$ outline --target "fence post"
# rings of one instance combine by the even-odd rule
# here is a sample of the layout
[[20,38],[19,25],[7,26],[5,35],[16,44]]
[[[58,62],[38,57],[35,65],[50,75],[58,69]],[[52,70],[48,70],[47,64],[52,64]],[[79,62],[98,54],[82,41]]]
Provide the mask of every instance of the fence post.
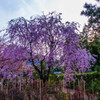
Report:
[[70,80],[69,83],[69,88],[68,92],[69,90],[69,96],[71,100],[70,88]]
[[38,87],[38,80],[36,80],[37,82],[37,89]]
[[62,92],[63,90],[64,92],[64,80],[62,80],[63,84],[62,82],[63,88]]
[[73,80],[73,90],[75,90],[75,82]]
[[41,78],[40,80],[40,100],[41,100]]
[[43,94],[44,90],[43,86],[43,82],[40,78],[40,100],[44,100],[43,98],[44,92]]
[[3,90],[3,78],[1,81],[1,90]]
[[93,82],[93,78],[92,81],[92,93],[94,94]]
[[21,79],[20,81],[20,92],[21,90]]
[[8,95],[8,80],[7,83],[7,88],[6,92]]
[[80,83],[78,78],[78,86],[80,86]]
[[84,83],[84,100],[86,100],[85,97],[85,80]]
[[31,80],[32,82],[32,89],[33,87],[33,79]]

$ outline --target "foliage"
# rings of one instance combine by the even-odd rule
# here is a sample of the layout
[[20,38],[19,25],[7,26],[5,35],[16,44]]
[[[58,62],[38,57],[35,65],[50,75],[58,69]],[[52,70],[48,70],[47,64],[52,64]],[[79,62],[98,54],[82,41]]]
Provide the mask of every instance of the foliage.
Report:
[[67,93],[59,92],[56,96],[57,100],[69,100],[69,95]]
[[[100,72],[94,71],[96,72],[87,72],[83,74],[83,73],[80,74],[76,73],[78,74],[73,74],[75,79],[75,82],[73,81],[71,81],[69,85],[69,83],[66,83],[66,87],[69,88],[73,88],[73,82],[74,82],[75,87],[79,86],[78,85],[78,81],[83,81],[81,80],[85,81],[86,86],[86,90],[88,90],[88,93],[93,93],[93,91],[96,95],[97,91],[100,95]],[[64,79],[64,75],[62,74],[58,75],[50,75],[50,80],[51,84],[52,84],[57,81],[57,83],[58,83]]]
[[[97,5],[96,5],[85,3],[84,6],[85,9],[81,12],[81,15],[86,15],[84,16],[88,17],[88,24],[84,26],[83,31],[81,35],[81,40],[83,43],[83,48],[86,47],[87,49],[88,50],[89,50],[96,60],[96,61],[95,65],[90,68],[93,70],[95,70],[100,71],[100,52],[99,54],[100,50],[100,7]],[[100,0],[96,0],[98,4],[99,2],[100,4]]]
[[96,62],[94,66],[93,65],[92,70],[96,71],[100,71],[100,38],[96,38],[93,42],[90,43],[88,48],[91,53],[92,54],[93,54],[96,60]]
[[[100,12],[99,14],[100,10],[100,7],[96,5],[85,3],[84,6],[84,10],[81,11],[81,15],[86,15],[84,16],[88,17],[88,24],[84,26],[83,31],[81,35],[83,37],[81,37],[84,43],[85,42],[87,43],[85,44],[87,47],[88,43],[86,42],[92,42],[94,39],[99,37],[100,36],[99,32],[100,34]],[[100,2],[99,0],[96,0],[99,4]]]
[[[89,4],[85,3],[84,6],[85,10],[82,11],[81,14],[87,16],[88,18],[88,27],[90,32],[91,30],[92,36],[94,33],[94,36],[97,36],[95,35],[100,36],[99,32],[100,34],[100,7],[96,5]],[[99,0],[98,0],[97,1],[99,4],[100,2]]]
[[[41,80],[43,80],[44,84],[48,79],[51,71],[53,67],[54,69],[59,66],[64,66],[65,68],[65,77],[66,81],[69,81],[69,77],[72,79],[72,76],[70,76],[66,75],[70,73],[80,72],[78,73],[85,72],[90,66],[90,61],[94,62],[95,60],[91,55],[90,53],[85,50],[87,49],[82,49],[79,44],[79,37],[77,33],[77,24],[73,22],[71,24],[70,22],[62,23],[61,16],[61,14],[60,13],[56,14],[55,12],[52,12],[47,15],[45,15],[39,16],[35,18],[31,17],[30,20],[28,20],[22,17],[20,18],[10,20],[5,34],[6,40],[8,37],[8,43],[7,47],[3,50],[1,54],[4,59],[4,61],[1,61],[0,64],[0,73],[4,74],[3,75],[3,80],[7,76],[8,79],[12,79],[15,77],[20,77],[20,79],[23,78],[23,72],[29,79],[34,78],[33,73],[33,71],[37,71]],[[32,62],[30,66],[26,65],[27,60],[28,61]]]

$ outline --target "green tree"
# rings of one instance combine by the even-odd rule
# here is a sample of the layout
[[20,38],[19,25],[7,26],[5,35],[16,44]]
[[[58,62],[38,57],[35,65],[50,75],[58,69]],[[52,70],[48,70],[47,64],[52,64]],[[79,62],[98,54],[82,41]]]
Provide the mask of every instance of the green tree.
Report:
[[92,55],[93,53],[94,55],[95,59],[96,57],[96,62],[94,66],[93,65],[92,70],[100,71],[100,38],[96,38],[94,41],[89,44],[89,48],[88,48]]
[[[86,46],[87,50],[90,50],[91,54],[97,55],[94,57],[96,58],[96,62],[94,66],[93,65],[92,70],[95,70],[100,71],[100,7],[96,5],[85,3],[84,5],[84,9],[81,13],[81,15],[86,15],[84,16],[88,17],[88,24],[84,26],[83,31],[81,34],[81,40],[83,44],[83,48],[85,48]],[[100,0],[96,0],[98,4],[99,2],[100,4]]]
[[[94,38],[99,36],[100,38],[100,7],[99,6],[86,3],[84,5],[85,11],[84,9],[81,13],[81,15],[84,15],[88,17],[88,27],[89,33],[87,34],[91,34],[90,35],[92,34],[93,37],[91,38],[95,37]],[[99,3],[100,3],[100,0],[95,0]]]

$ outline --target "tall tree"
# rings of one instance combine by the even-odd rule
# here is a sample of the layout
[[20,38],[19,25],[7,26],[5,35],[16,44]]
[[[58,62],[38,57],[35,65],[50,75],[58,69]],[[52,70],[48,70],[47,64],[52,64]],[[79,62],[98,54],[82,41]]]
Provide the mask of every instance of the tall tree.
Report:
[[[13,66],[14,69],[17,69],[19,65],[23,62],[25,62],[30,61],[35,71],[36,70],[37,71],[39,75],[41,80],[43,80],[44,84],[48,80],[50,72],[53,66],[55,68],[62,65],[66,67],[65,76],[65,77],[68,82],[68,73],[83,72],[85,72],[90,66],[89,60],[94,60],[92,56],[86,51],[86,49],[83,50],[80,46],[79,43],[79,37],[77,33],[77,28],[76,23],[69,23],[71,22],[62,23],[61,18],[61,13],[57,14],[53,12],[46,15],[39,16],[35,18],[32,18],[31,16],[30,20],[26,20],[26,19],[22,17],[20,18],[10,20],[8,26],[6,33],[6,36],[8,36],[9,43],[8,47],[4,50],[4,56],[9,59],[10,65],[7,67],[12,66]],[[38,62],[40,62],[39,64],[35,64]],[[7,62],[4,64],[8,65]],[[72,78],[72,76],[69,77]]]
[[[93,38],[98,37],[100,37],[100,7],[99,6],[86,3],[84,5],[85,11],[84,9],[81,13],[81,15],[84,15],[88,17],[88,32],[89,30],[88,35],[93,37],[91,38],[93,41]],[[96,0],[99,4],[100,2],[99,0]]]
[[[88,24],[84,26],[84,27],[83,31],[81,35],[82,37],[82,41],[84,42],[84,46],[88,48],[86,49],[91,51],[90,52],[93,54],[91,55],[95,54],[97,56],[93,56],[96,58],[96,62],[94,66],[91,68],[94,70],[98,70],[99,72],[100,66],[100,61],[99,63],[100,57],[100,52],[99,54],[100,50],[99,51],[100,47],[99,48],[100,43],[99,40],[100,42],[100,7],[96,5],[90,4],[85,3],[84,5],[85,11],[84,9],[81,13],[81,15],[84,15],[88,17]],[[99,3],[100,3],[100,0],[95,0]],[[96,66],[98,67],[95,67]]]
[[88,48],[91,53],[92,54],[93,54],[96,60],[96,61],[95,65],[91,67],[93,69],[91,70],[99,71],[100,73],[100,38],[96,38],[94,41],[89,44],[89,48]]

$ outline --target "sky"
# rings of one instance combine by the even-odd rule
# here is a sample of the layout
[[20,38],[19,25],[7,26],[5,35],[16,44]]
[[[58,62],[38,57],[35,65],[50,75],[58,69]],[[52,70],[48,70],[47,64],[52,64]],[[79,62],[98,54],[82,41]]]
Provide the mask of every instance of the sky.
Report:
[[85,2],[94,4],[96,3],[95,0],[0,0],[0,30],[6,28],[8,21],[10,21],[12,19],[20,17],[26,17],[24,18],[28,19],[32,16],[42,15],[44,12],[44,14],[48,14],[49,12],[56,11],[58,13],[62,13],[62,21],[65,22],[67,21],[72,22],[72,21],[77,22],[81,25],[80,31],[81,31],[84,25],[87,21],[87,18],[85,16],[81,16],[80,14],[83,9],[84,9],[83,7],[85,3]]

